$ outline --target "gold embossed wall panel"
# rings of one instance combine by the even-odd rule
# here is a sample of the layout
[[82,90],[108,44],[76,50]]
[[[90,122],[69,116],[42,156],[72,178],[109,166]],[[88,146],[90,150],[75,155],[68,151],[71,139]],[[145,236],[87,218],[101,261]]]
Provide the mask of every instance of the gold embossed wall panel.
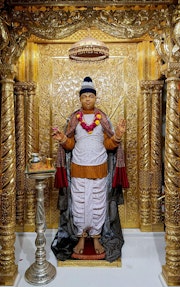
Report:
[[[124,194],[125,198],[124,213],[124,218],[122,223],[123,227],[132,228],[139,227],[138,197],[138,151],[138,135],[137,131],[138,115],[138,109],[139,87],[138,75],[137,54],[137,49],[136,45],[130,44],[125,44],[125,47],[128,47],[128,53],[125,64],[124,77],[124,91],[125,113],[125,118],[127,122],[127,132],[124,139],[125,144],[126,158],[126,162],[130,187]],[[121,219],[123,214],[121,213]]]
[[[85,76],[91,76],[96,87],[97,93],[97,106],[104,110],[109,116],[114,126],[119,117],[126,118],[127,122],[127,132],[124,138],[123,142],[127,157],[126,158],[130,188],[125,191],[125,205],[120,207],[121,220],[123,227],[139,227],[137,180],[138,176],[137,171],[137,119],[138,83],[137,60],[137,44],[122,44],[109,44],[110,52],[110,57],[107,61],[96,63],[78,63],[70,61],[67,56],[67,52],[70,47],[70,44],[39,44],[39,57],[38,80],[39,114],[39,149],[42,155],[56,157],[57,145],[51,138],[51,126],[58,125],[62,130],[66,124],[66,120],[70,113],[79,107],[79,97],[78,93],[81,86],[82,81]],[[59,212],[56,208],[57,202],[58,191],[53,189],[53,182],[51,182],[46,193],[46,210],[47,224],[51,227],[58,227]]]

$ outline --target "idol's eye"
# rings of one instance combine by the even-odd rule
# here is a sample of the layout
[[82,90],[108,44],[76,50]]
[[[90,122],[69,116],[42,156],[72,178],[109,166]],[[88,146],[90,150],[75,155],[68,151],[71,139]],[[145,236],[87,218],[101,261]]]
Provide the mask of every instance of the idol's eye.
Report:
[[83,95],[82,94],[81,99],[91,98],[91,99],[95,98],[95,95],[93,94],[89,94],[91,95]]

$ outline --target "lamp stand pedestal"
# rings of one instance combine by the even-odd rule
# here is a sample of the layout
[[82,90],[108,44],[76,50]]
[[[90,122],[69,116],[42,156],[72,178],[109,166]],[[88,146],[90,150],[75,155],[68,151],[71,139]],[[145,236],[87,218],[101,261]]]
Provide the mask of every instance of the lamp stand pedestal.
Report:
[[35,244],[37,248],[35,254],[35,262],[26,270],[25,274],[25,278],[28,283],[35,285],[43,285],[48,283],[53,280],[56,274],[56,269],[51,263],[46,260],[46,252],[45,248],[46,242],[45,235],[46,225],[45,221],[44,198],[44,188],[46,187],[45,180],[50,177],[54,176],[54,172],[45,172],[43,173],[40,172],[36,173],[26,173],[29,178],[35,179],[36,183],[36,188],[37,192],[36,197],[37,202],[36,211],[36,228],[37,238],[36,236]]

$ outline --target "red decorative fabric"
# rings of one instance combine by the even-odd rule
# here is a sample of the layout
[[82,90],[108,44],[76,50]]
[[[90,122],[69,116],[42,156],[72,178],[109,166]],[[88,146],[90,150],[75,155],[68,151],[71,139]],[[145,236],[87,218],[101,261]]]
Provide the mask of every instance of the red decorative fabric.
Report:
[[54,184],[55,188],[61,188],[66,187],[68,186],[67,173],[65,167],[57,167],[56,169],[55,180]]
[[112,187],[114,188],[118,186],[122,186],[124,188],[128,188],[129,186],[129,184],[126,172],[126,168],[124,167],[117,167],[116,165],[114,176],[113,175]]
[[71,257],[75,259],[84,260],[100,260],[105,258],[105,252],[104,252],[101,254],[96,254],[94,247],[93,241],[92,238],[86,238],[85,241],[84,249],[83,254],[79,254],[73,253]]

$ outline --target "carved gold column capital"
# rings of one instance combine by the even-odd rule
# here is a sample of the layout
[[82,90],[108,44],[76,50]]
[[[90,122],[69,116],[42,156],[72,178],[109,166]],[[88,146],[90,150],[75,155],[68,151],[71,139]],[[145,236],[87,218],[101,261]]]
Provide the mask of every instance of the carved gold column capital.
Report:
[[15,92],[22,91],[26,90],[27,88],[27,86],[25,82],[17,82],[14,84],[14,88]]
[[35,82],[26,82],[26,88],[29,92],[34,91],[35,92],[37,85]]
[[0,77],[2,80],[13,79],[14,79],[14,78],[16,74],[17,70],[15,65],[5,64],[0,64]]
[[140,86],[143,91],[151,92],[157,90],[157,91],[161,91],[163,86],[163,83],[165,83],[161,80],[143,80],[140,82]]
[[168,63],[162,66],[163,75],[164,73],[166,77],[166,78],[170,78],[172,77],[179,78],[180,76],[180,63],[178,62],[168,62]]
[[168,64],[168,70],[167,68],[168,74],[169,74],[173,76],[175,76],[179,77],[180,75],[180,62],[171,62],[169,63]]
[[14,86],[15,91],[18,90],[16,91],[20,90],[24,91],[25,90],[31,91],[35,91],[35,90],[37,86],[38,85],[34,82],[16,82]]

